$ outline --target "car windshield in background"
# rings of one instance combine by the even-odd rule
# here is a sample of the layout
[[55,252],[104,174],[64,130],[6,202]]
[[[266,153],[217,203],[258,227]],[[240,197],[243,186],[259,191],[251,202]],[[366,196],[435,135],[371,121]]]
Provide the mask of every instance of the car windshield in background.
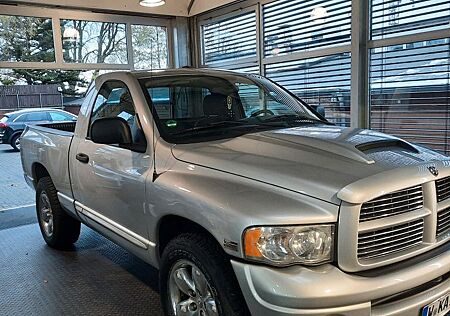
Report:
[[259,76],[247,75],[224,74],[219,76],[209,75],[188,75],[160,77],[156,80],[149,78],[141,79],[141,83],[150,100],[157,114],[156,121],[163,138],[173,143],[185,143],[205,141],[215,139],[236,137],[248,133],[310,124],[325,123],[322,119],[318,117],[303,103],[272,82]]

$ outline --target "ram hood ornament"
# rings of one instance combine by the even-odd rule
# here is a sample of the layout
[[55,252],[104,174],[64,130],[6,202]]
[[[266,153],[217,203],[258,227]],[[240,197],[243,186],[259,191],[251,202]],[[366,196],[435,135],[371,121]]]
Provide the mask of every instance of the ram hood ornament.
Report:
[[439,170],[434,166],[429,166],[428,169],[430,172],[432,174],[437,177],[439,174]]

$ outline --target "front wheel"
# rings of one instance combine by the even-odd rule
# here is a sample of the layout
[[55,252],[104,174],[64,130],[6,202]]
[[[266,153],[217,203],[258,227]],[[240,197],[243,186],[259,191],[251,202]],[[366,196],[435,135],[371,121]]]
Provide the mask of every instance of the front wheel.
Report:
[[166,315],[175,316],[181,315],[218,316],[240,316],[249,315],[247,308],[237,281],[227,256],[216,242],[204,234],[184,233],[170,241],[164,250],[161,261],[160,280],[160,290],[162,305]]
[[62,208],[59,202],[56,189],[50,177],[44,177],[39,180],[36,190],[36,206],[39,225],[43,238],[50,247],[59,249],[63,249],[69,247],[79,239],[81,223],[66,213]]

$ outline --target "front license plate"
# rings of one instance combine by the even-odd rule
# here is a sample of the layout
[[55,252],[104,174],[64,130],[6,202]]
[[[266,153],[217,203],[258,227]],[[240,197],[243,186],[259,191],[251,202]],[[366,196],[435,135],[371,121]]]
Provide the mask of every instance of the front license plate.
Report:
[[433,302],[425,306],[422,310],[422,316],[446,316],[449,312],[450,314],[450,293],[447,293],[447,294]]

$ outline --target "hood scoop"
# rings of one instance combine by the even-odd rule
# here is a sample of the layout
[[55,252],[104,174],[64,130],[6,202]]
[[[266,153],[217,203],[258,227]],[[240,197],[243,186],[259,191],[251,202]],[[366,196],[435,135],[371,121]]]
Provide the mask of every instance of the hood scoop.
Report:
[[398,139],[388,139],[384,140],[379,140],[360,144],[356,145],[355,148],[364,153],[368,152],[369,151],[380,149],[395,148],[401,148],[408,151],[415,153],[419,153],[419,151],[412,145],[405,141]]

